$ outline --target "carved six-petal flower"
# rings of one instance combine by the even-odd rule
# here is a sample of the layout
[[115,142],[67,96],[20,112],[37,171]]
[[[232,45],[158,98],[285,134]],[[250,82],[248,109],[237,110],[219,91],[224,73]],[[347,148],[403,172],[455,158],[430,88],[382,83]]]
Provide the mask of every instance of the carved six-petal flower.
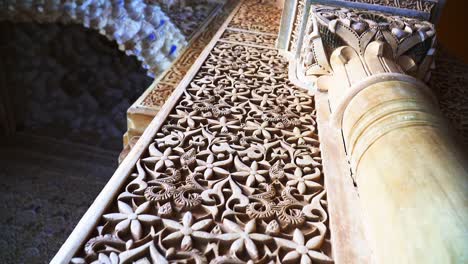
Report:
[[163,241],[170,241],[182,239],[180,243],[183,250],[187,250],[191,249],[193,241],[192,242],[192,237],[199,238],[207,238],[212,237],[210,233],[204,231],[208,226],[212,224],[213,220],[209,219],[201,220],[194,223],[194,219],[191,212],[186,212],[183,217],[182,224],[173,220],[167,219],[162,219],[165,226],[173,232],[163,239]]
[[196,161],[198,165],[195,169],[195,171],[204,171],[203,175],[205,179],[212,179],[214,174],[215,173],[224,176],[230,175],[228,171],[222,167],[228,165],[232,160],[232,156],[229,157],[229,159],[215,162],[215,157],[213,154],[209,154],[206,160],[206,161],[198,159]]
[[312,143],[319,142],[313,137],[315,136],[314,131],[307,130],[303,132],[297,127],[294,127],[292,134],[288,131],[283,131],[289,136],[286,140],[289,142],[296,143],[296,141],[298,145],[303,145],[307,143]]
[[254,136],[259,136],[259,135],[263,136],[263,138],[267,139],[271,139],[272,137],[271,133],[269,132],[274,132],[279,131],[279,129],[269,126],[269,122],[265,121],[260,124],[256,123],[257,122],[248,121],[245,126],[244,129],[248,131],[253,131],[252,134]]
[[149,209],[150,202],[146,202],[137,207],[135,210],[125,202],[118,201],[118,205],[119,213],[112,213],[104,215],[103,216],[104,219],[110,222],[117,222],[115,229],[118,232],[123,231],[127,231],[130,227],[130,231],[134,240],[139,240],[142,236],[143,230],[141,222],[148,223],[152,223],[160,219],[158,216],[149,214],[142,214]]
[[234,176],[239,176],[244,178],[246,177],[247,178],[246,183],[248,186],[252,186],[255,182],[257,182],[261,183],[266,181],[265,175],[267,175],[269,171],[270,170],[265,170],[259,169],[259,165],[257,161],[253,161],[250,167],[246,166],[236,155],[234,162],[235,166],[238,171],[237,171],[231,174]]
[[272,238],[268,235],[258,233],[254,233],[256,229],[256,220],[254,219],[250,220],[245,226],[244,229],[236,223],[228,219],[224,219],[223,224],[223,229],[228,232],[217,236],[218,239],[226,241],[234,241],[231,245],[230,250],[233,255],[237,253],[241,253],[246,248],[247,252],[251,259],[257,260],[259,257],[259,253],[257,247],[253,241],[266,242]]
[[198,116],[197,115],[197,111],[193,111],[189,112],[176,109],[176,112],[177,114],[170,115],[170,117],[175,118],[179,121],[176,122],[180,125],[183,124],[187,124],[190,128],[194,128],[196,123],[195,124],[195,120],[199,120],[203,119],[202,117]]
[[144,162],[153,163],[155,163],[155,166],[154,171],[158,171],[164,167],[165,166],[166,168],[174,166],[174,164],[173,160],[176,160],[180,158],[179,155],[171,155],[172,153],[172,149],[171,147],[167,148],[164,152],[159,151],[154,145],[154,143],[149,146],[150,157],[146,158],[143,159]]
[[224,116],[220,116],[222,117],[218,120],[212,119],[208,119],[208,123],[211,125],[210,128],[216,130],[220,130],[221,133],[226,133],[232,130],[236,131],[240,129],[240,121],[238,120],[227,121],[226,117]]
[[293,235],[293,241],[288,240],[281,238],[275,238],[275,240],[279,246],[291,250],[283,257],[282,261],[288,263],[299,263],[304,264],[313,263],[313,261],[319,261],[325,263],[331,263],[332,259],[322,252],[318,251],[324,240],[324,236],[326,228],[321,222],[315,225],[317,225],[320,231],[320,235],[313,237],[306,242],[303,233],[299,229],[295,228]]
[[300,194],[304,194],[306,191],[306,187],[315,188],[324,188],[318,183],[314,181],[318,180],[320,178],[321,174],[320,170],[318,168],[314,168],[314,173],[303,176],[303,172],[301,168],[297,167],[294,171],[293,175],[289,173],[286,174],[289,180],[286,184],[289,186],[297,186],[297,188]]

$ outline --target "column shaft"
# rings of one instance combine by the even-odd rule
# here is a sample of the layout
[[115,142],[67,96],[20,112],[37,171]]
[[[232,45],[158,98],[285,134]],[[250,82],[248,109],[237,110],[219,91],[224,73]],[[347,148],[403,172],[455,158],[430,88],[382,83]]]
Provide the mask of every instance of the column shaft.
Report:
[[430,96],[414,83],[397,81],[386,81],[373,84],[357,93],[349,102],[344,110],[342,122],[343,133],[348,153],[354,170],[362,205],[365,211],[365,220],[372,246],[376,256],[377,263],[467,263],[468,259],[467,227],[468,211],[468,177],[467,162],[448,132],[440,115]]

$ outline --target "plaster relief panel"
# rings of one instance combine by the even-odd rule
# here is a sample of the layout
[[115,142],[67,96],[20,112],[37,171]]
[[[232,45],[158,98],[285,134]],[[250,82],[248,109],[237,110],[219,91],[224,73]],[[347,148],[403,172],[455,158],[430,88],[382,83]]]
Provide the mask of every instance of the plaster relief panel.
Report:
[[[278,51],[262,40],[261,33],[251,31],[244,34],[257,36],[244,43],[225,31],[225,37],[212,44],[211,49],[185,87],[179,86],[181,96],[177,100],[139,159],[134,166],[124,186],[101,217],[92,234],[77,253],[72,263],[97,262],[103,260],[113,263],[136,261],[147,263],[272,263],[304,263],[317,262],[332,263],[327,198],[322,167],[320,144],[316,127],[316,116],[313,96],[291,84],[287,77],[287,61],[279,55]],[[235,18],[227,27],[240,27]]]

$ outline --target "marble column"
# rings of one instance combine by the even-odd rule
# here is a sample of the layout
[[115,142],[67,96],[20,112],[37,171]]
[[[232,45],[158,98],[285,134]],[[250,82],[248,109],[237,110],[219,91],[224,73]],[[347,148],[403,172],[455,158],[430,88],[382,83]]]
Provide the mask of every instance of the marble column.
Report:
[[378,263],[464,263],[467,259],[467,218],[468,164],[449,132],[436,104],[424,84],[401,74],[383,74],[370,77],[357,84],[353,94],[339,104],[340,108],[334,113],[335,123],[342,129],[344,141],[357,185],[364,214],[367,233]]
[[318,93],[327,93],[333,126],[341,131],[343,143],[357,189],[363,213],[363,220],[375,263],[466,263],[468,259],[468,162],[446,125],[431,90],[424,82],[428,78],[435,48],[435,29],[430,22],[418,19],[359,10],[313,5],[304,33],[300,56],[290,61],[295,64],[293,73],[302,84]]

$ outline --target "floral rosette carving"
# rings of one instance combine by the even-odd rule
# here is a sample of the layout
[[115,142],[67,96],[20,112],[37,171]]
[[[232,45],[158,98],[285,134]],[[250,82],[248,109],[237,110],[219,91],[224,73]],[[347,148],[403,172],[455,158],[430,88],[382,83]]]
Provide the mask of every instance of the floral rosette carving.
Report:
[[212,51],[156,134],[145,155],[139,160],[124,189],[114,204],[104,215],[86,247],[73,261],[76,262],[122,263],[126,261],[142,261],[146,263],[184,262],[195,263],[267,263],[274,262],[289,263],[318,261],[331,262],[330,253],[327,208],[313,97],[293,86],[287,79],[287,62],[271,49],[219,42]]

